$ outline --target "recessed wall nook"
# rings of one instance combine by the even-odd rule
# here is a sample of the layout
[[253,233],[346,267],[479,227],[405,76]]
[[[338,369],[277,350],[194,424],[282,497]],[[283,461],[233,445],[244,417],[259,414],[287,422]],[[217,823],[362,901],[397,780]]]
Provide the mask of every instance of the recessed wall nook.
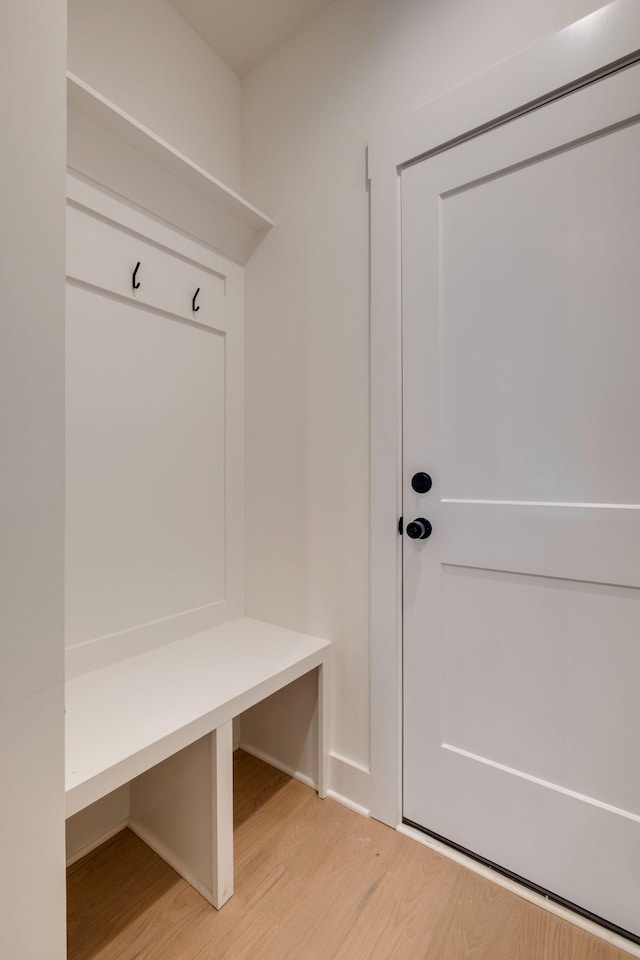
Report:
[[273,222],[236,193],[73,74],[68,74],[66,425],[66,771],[67,857],[71,863],[127,823],[218,908],[233,893],[232,750],[240,739],[240,713],[309,672],[317,673],[315,780],[322,797],[326,792],[329,642],[243,617],[243,381],[244,265]]

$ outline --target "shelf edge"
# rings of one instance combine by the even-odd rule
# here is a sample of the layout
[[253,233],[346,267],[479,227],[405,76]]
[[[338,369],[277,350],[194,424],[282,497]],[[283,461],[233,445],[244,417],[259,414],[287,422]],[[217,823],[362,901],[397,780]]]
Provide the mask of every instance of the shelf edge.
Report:
[[273,220],[226,185],[100,93],[71,71],[67,71],[67,97],[69,106],[117,137],[218,204],[225,212],[232,215],[259,234],[268,230],[275,224]]

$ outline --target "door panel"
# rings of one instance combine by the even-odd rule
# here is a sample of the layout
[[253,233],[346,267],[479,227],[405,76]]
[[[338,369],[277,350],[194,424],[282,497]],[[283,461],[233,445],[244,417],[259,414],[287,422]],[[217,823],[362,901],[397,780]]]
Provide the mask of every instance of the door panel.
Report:
[[640,501],[640,447],[629,443],[620,426],[635,417],[637,361],[640,354],[640,325],[628,322],[637,310],[636,250],[629,242],[629,230],[618,228],[628,220],[640,153],[640,126],[614,130],[571,151],[564,151],[447,197],[440,208],[443,305],[443,425],[446,496],[455,499],[629,503]]
[[[640,617],[640,597],[637,590],[492,571],[447,566],[443,567],[443,622],[442,739],[448,748],[465,752],[620,808],[640,817],[640,765],[620,765],[619,756],[632,757],[636,748],[637,730],[628,725],[628,704],[633,703],[640,666],[640,645],[636,634]],[[617,632],[607,635],[612,623]]]
[[[636,414],[640,408],[638,286],[640,203],[640,66],[631,67],[405,170],[402,175],[404,372],[404,520],[424,516],[434,525],[428,540],[404,539],[404,817],[635,933],[640,934],[640,776],[634,761],[640,709],[635,689],[640,671],[640,452]],[[415,494],[409,481],[417,470],[429,471],[435,481],[429,494]]]

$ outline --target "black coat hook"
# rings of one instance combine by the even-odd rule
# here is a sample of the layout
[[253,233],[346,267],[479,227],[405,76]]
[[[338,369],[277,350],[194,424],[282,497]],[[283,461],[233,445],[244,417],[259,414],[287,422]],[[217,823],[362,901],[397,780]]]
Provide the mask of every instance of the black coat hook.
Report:
[[198,311],[201,308],[198,306],[196,306],[196,298],[197,298],[200,291],[200,288],[198,287],[193,297],[192,302],[192,309],[194,313]]
[[138,261],[133,272],[132,277],[132,285],[133,289],[138,289],[140,286],[140,282],[136,282],[136,276],[139,268],[141,264],[140,261]]

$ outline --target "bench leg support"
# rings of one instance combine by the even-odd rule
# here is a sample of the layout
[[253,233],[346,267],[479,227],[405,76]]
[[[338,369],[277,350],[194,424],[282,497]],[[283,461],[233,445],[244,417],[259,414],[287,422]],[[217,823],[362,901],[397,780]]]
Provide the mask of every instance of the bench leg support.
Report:
[[330,662],[326,661],[319,666],[318,671],[318,795],[321,799],[327,796],[328,783],[329,743],[330,732],[329,728],[330,706]]
[[233,751],[232,720],[213,731],[211,735],[212,769],[212,903],[218,910],[232,896],[234,887],[233,860]]

